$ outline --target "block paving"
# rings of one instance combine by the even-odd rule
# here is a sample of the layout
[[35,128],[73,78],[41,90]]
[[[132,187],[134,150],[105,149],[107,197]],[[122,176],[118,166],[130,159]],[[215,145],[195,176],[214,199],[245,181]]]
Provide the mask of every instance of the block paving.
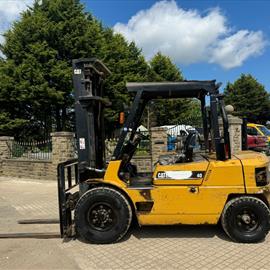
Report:
[[[270,269],[270,236],[263,242],[256,244],[241,244],[232,242],[223,232],[219,226],[173,226],[159,227],[150,226],[141,228],[133,227],[126,238],[119,243],[107,245],[94,245],[85,243],[78,239],[64,241],[60,238],[46,239],[25,238],[9,239],[0,239],[0,269],[152,269],[263,269]],[[50,181],[36,181],[25,179],[4,178],[0,177],[0,233],[51,232],[58,232],[58,225],[22,225],[16,223],[20,219],[45,218],[58,218],[56,182]]]

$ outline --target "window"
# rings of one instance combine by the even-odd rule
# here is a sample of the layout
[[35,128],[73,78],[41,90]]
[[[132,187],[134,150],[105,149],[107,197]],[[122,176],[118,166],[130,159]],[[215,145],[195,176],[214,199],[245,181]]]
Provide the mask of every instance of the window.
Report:
[[257,132],[256,128],[252,127],[247,127],[247,134],[253,136],[257,136],[258,134],[258,130]]
[[266,136],[270,136],[270,130],[268,129],[264,126],[258,126],[258,129]]

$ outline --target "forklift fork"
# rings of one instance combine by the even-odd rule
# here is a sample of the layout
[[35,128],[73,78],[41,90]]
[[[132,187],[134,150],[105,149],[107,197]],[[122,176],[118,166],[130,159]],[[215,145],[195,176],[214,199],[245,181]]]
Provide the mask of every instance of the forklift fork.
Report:
[[73,229],[72,212],[74,209],[77,201],[79,197],[79,191],[72,193],[69,191],[78,185],[78,159],[72,159],[58,164],[57,170],[58,178],[57,176],[58,182],[58,194],[59,212],[60,234],[61,238],[68,238],[73,236]]
[[[70,190],[74,188],[78,185],[78,159],[73,159],[65,162],[60,163],[57,168],[58,190],[59,216],[59,220],[54,218],[52,219],[34,219],[18,220],[18,224],[60,224],[60,238],[70,238],[74,235],[73,231],[73,227],[72,212],[74,209],[77,201],[79,197],[79,191],[71,193]],[[39,232],[37,233],[8,233],[0,234],[0,238],[36,238],[43,239],[54,238],[58,238],[59,234],[55,232],[47,233]]]

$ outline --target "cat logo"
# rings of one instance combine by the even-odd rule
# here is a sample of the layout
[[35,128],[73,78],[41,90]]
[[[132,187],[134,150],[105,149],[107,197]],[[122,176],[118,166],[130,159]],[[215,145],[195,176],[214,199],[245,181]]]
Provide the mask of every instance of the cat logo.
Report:
[[193,180],[200,179],[204,177],[205,171],[158,171],[156,175],[156,179],[160,179],[181,180]]

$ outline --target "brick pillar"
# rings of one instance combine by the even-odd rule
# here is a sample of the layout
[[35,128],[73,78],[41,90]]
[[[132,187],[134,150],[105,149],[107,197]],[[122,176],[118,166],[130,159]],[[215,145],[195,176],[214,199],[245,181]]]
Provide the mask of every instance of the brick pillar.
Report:
[[52,141],[52,162],[55,166],[56,165],[61,162],[71,159],[75,157],[75,148],[74,133],[70,132],[53,132],[55,133],[51,133]]
[[[230,138],[230,142],[231,154],[234,154],[242,150],[242,128],[243,120],[240,118],[232,115],[232,113],[234,110],[233,106],[229,105],[228,104],[225,108],[228,115],[229,130]],[[219,119],[219,123],[222,127],[222,121],[223,120]]]
[[10,153],[13,141],[14,141],[14,137],[3,136],[1,137],[0,138],[0,160],[2,160],[10,157]]
[[158,127],[154,127],[152,128],[151,129],[151,147],[152,163],[152,167],[153,169],[155,164],[158,160],[160,155],[163,155],[167,153],[167,131],[166,133],[167,128]]
[[6,159],[10,157],[10,153],[12,146],[12,142],[13,144],[14,137],[2,136],[0,138],[0,175],[4,174],[3,173],[2,164],[4,159]]
[[237,117],[230,115],[228,115],[229,128],[231,147],[231,153],[234,154],[242,150],[242,128],[243,120]]

